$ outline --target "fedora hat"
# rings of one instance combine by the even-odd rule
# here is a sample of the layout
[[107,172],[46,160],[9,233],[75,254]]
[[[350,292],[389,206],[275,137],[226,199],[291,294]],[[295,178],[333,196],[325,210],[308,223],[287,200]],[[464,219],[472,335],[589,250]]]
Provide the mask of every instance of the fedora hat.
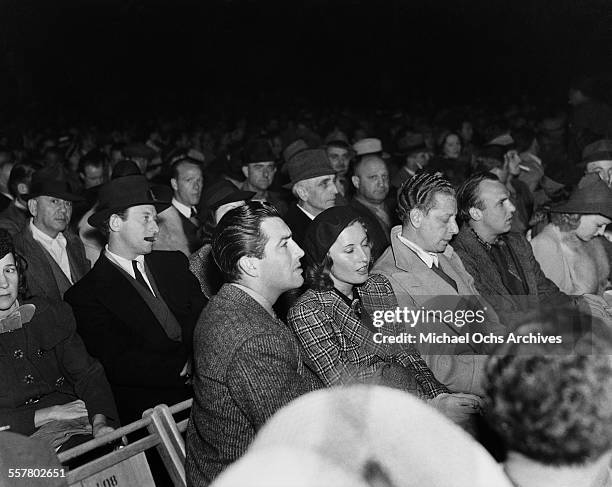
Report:
[[389,154],[383,151],[382,143],[380,139],[374,138],[364,138],[354,143],[352,147],[356,156],[362,156],[372,154],[380,154],[384,158],[388,158]]
[[47,196],[57,198],[68,201],[82,201],[84,198],[76,194],[72,193],[70,186],[66,181],[57,179],[49,179],[49,172],[37,171],[32,176],[29,192],[23,196],[24,201],[41,196]]
[[334,175],[336,174],[329,161],[326,151],[322,149],[306,149],[294,155],[286,164],[290,182],[282,187],[289,189],[296,183],[300,181],[322,176]]
[[308,144],[302,139],[298,139],[287,145],[287,146],[283,151],[283,158],[286,163],[290,161],[293,156],[300,152],[309,148]]
[[223,179],[213,184],[204,190],[204,203],[207,209],[215,209],[225,204],[238,201],[246,201],[251,199],[257,193],[250,191],[244,191],[239,189],[233,184],[228,181]]
[[582,179],[577,187],[566,202],[553,207],[550,211],[555,213],[594,214],[598,214],[603,216],[612,220],[612,191],[607,185],[597,174],[588,174]]
[[272,149],[268,141],[260,138],[261,139],[255,139],[248,144],[245,151],[243,161],[243,165],[266,162],[275,162],[275,157],[272,151]]
[[153,205],[159,213],[171,205],[170,201],[161,201],[157,199],[149,183],[145,177],[141,175],[129,175],[112,180],[105,184],[100,190],[97,211],[88,218],[88,223],[94,227],[100,227],[103,222],[113,214],[124,210],[131,207],[143,205]]
[[612,140],[606,139],[602,139],[588,145],[583,149],[582,158],[582,164],[585,165],[592,162],[605,161],[612,161]]

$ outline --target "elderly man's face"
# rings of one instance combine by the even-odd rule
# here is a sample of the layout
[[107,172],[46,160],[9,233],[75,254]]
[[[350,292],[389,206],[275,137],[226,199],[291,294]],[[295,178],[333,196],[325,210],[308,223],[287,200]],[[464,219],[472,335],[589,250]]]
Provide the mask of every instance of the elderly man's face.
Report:
[[588,163],[586,167],[586,174],[597,173],[602,180],[610,187],[612,188],[612,161],[603,160],[605,161],[597,161]]
[[258,162],[249,164],[243,168],[243,172],[252,187],[259,191],[266,191],[272,184],[276,170],[275,163],[271,160],[266,162]]
[[199,203],[202,190],[203,182],[202,173],[201,169],[198,165],[189,163],[183,163],[178,166],[177,170],[178,174],[176,179],[171,179],[171,184],[175,197],[179,202],[188,206],[194,206]]
[[350,161],[349,151],[343,148],[339,147],[332,147],[327,147],[327,154],[331,165],[334,170],[340,175],[344,175],[347,173]]
[[335,199],[338,192],[335,183],[335,176],[329,175],[327,176],[321,176],[309,179],[305,185],[306,191],[306,197],[304,200],[309,207],[317,213],[315,215],[335,205]]
[[385,163],[381,158],[373,157],[362,162],[357,168],[356,174],[353,178],[353,183],[357,190],[358,194],[366,200],[375,203],[382,203],[388,195],[389,189],[389,175],[387,167]]
[[70,221],[72,213],[72,202],[58,198],[49,196],[39,196],[28,201],[28,208],[33,217],[33,222],[36,227],[51,238],[55,238],[58,234],[66,229]]
[[425,214],[421,211],[422,217],[419,226],[415,229],[416,233],[419,237],[420,242],[416,242],[426,251],[439,253],[444,251],[452,238],[458,231],[458,227],[456,221],[457,206],[455,197],[444,193],[437,193],[434,198],[434,207]]

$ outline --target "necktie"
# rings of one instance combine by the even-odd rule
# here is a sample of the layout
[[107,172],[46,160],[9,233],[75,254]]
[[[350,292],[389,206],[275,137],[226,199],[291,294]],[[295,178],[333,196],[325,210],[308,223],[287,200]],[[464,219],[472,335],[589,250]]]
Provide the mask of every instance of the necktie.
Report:
[[191,211],[190,217],[189,219],[193,225],[197,227],[200,223],[198,218],[196,209],[193,207],[192,206]]
[[442,270],[439,266],[439,264],[434,263],[432,266],[432,270],[440,277],[444,280],[454,288],[457,293],[458,291],[458,287],[455,281]]
[[136,260],[132,260],[132,265],[134,272],[137,283],[138,282],[148,291],[152,294],[153,294],[150,288],[144,279],[138,268]]

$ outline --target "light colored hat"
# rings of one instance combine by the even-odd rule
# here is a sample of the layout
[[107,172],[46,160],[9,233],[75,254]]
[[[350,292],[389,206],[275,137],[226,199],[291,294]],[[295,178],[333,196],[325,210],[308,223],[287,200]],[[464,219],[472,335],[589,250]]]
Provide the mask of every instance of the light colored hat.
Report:
[[[391,485],[398,487],[452,486],[457,487],[511,487],[500,467],[483,447],[466,432],[432,408],[408,393],[386,387],[362,385],[319,390],[300,397],[280,410],[263,426],[244,457],[222,475],[216,487],[258,487],[265,484],[259,480],[261,475],[265,478],[272,466],[284,458],[279,452],[273,462],[266,452],[307,451],[323,460],[320,473],[323,478],[339,470],[358,477],[353,485]],[[292,473],[287,471],[283,484],[276,483],[271,485],[295,485],[312,487],[322,485],[316,478],[307,483],[300,483],[301,468]],[[236,475],[231,483],[224,483],[231,475]],[[265,462],[254,460],[268,458]]]
[[359,156],[370,154],[382,153],[383,150],[381,140],[376,138],[365,138],[358,141],[353,144],[353,149],[358,157]]

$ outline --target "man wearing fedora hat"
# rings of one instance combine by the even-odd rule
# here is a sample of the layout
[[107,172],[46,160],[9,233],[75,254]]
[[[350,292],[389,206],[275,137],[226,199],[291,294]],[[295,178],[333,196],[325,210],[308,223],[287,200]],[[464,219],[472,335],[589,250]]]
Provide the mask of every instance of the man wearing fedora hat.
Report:
[[292,232],[293,238],[299,246],[303,240],[306,229],[312,220],[322,211],[335,205],[338,192],[335,182],[336,171],[332,168],[325,150],[321,149],[306,149],[293,156],[286,165],[291,182],[284,187],[291,188],[298,202],[290,207],[284,219]]
[[401,137],[397,141],[397,146],[399,153],[399,157],[403,160],[403,164],[391,180],[391,186],[397,191],[404,182],[426,167],[431,155],[426,145],[422,134],[415,132],[410,129],[406,129]]
[[276,165],[275,158],[268,140],[264,139],[255,139],[249,143],[246,149],[242,167],[242,172],[246,178],[241,187],[242,191],[255,192],[254,201],[260,201],[267,202],[275,207],[281,216],[285,215],[288,209],[288,203],[282,198],[280,194],[269,189],[273,182],[276,172]]
[[84,246],[78,236],[67,230],[72,214],[72,203],[83,198],[71,193],[67,182],[47,179],[40,171],[33,174],[29,193],[25,197],[32,219],[14,237],[15,248],[29,262],[25,275],[30,295],[43,295],[51,300],[62,300],[66,290],[83,277],[90,270],[90,263],[85,254]]
[[100,229],[108,235],[108,244],[90,272],[66,293],[65,300],[72,306],[77,322],[78,330],[90,353],[102,362],[112,387],[122,423],[127,423],[140,418],[144,410],[161,403],[173,404],[189,397],[191,392],[186,382],[187,364],[191,353],[193,327],[206,301],[194,276],[189,272],[187,258],[180,252],[151,252],[158,233],[157,212],[167,208],[170,203],[157,200],[144,176],[134,175],[111,180],[100,189],[98,209],[87,219],[91,225]]
[[612,140],[606,139],[602,139],[586,146],[583,151],[582,156],[582,164],[584,165],[586,174],[596,173],[608,186],[612,188]]

